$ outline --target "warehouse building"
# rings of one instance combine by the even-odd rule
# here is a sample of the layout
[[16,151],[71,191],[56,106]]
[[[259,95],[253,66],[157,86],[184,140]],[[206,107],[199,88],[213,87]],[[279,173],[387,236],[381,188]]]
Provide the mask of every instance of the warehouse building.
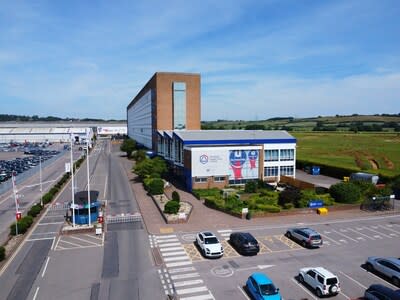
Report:
[[281,176],[295,177],[296,145],[296,139],[285,131],[209,130],[200,130],[200,75],[183,73],[156,73],[127,107],[128,136],[154,152],[158,155],[165,158],[175,175],[181,178],[189,191],[193,189],[217,187],[222,188],[229,185],[245,184],[249,180],[262,180],[272,182],[278,182]]

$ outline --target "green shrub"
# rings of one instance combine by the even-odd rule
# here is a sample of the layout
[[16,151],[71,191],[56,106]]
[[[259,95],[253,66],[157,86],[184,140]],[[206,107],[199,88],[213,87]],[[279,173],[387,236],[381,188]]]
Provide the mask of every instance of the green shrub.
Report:
[[289,210],[294,208],[294,204],[292,203],[287,203],[284,205],[284,209],[285,209]]
[[152,195],[159,195],[164,193],[164,182],[162,179],[158,178],[154,178],[150,183],[148,189],[149,193]]
[[257,189],[257,182],[255,181],[247,181],[245,185],[245,189],[244,189],[246,193],[255,193]]
[[148,191],[149,189],[150,184],[153,180],[155,178],[148,177],[146,178],[144,178],[143,181],[143,185],[145,190]]
[[[24,234],[32,224],[33,222],[33,218],[30,216],[25,216],[18,221],[18,234]],[[16,224],[14,221],[14,223],[10,225],[10,235],[16,235]]]
[[172,193],[172,200],[179,202],[180,200],[180,196],[178,192],[174,190]]
[[0,261],[1,261],[5,259],[5,253],[6,255],[5,251],[5,248],[2,246],[0,246]]
[[222,191],[216,188],[211,188],[213,189],[194,189],[192,192],[194,196],[198,199],[205,198],[209,196],[213,196],[217,197],[220,196]]
[[37,216],[40,212],[42,210],[42,206],[38,203],[38,204],[33,205],[29,211],[28,211],[27,215],[32,216],[33,218]]
[[330,188],[330,195],[334,198],[336,202],[343,203],[356,203],[360,201],[361,199],[361,192],[360,188],[356,184],[349,182],[342,182],[332,185]]
[[50,192],[53,196],[57,194],[59,190],[60,189],[55,186],[53,187],[49,190],[49,194]]
[[164,213],[169,214],[177,214],[179,210],[180,206],[180,203],[178,201],[170,200],[165,205],[164,209]]
[[53,198],[53,194],[52,194],[49,192],[47,192],[47,193],[43,195],[42,200],[44,204],[50,203],[51,202]]
[[296,188],[286,188],[286,189],[279,193],[278,203],[282,208],[287,203],[292,203],[296,206],[297,206],[299,201],[301,198],[300,190]]

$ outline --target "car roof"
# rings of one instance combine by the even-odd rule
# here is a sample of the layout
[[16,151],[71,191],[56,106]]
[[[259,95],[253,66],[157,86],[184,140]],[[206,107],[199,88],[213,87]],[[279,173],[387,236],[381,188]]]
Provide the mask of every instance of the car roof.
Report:
[[211,232],[205,231],[200,233],[206,237],[214,237],[215,235]]
[[390,296],[392,300],[400,300],[400,289],[398,290],[393,290],[383,285],[379,284],[373,284],[367,289],[370,290],[375,290],[385,294],[386,295]]
[[255,240],[254,236],[247,232],[234,232],[236,233],[231,233],[235,235],[241,236],[247,240]]
[[326,277],[336,277],[336,275],[335,275],[326,269],[322,267],[316,267],[312,269],[316,270],[315,271]]
[[397,265],[400,266],[400,258],[390,257],[385,257],[373,256],[368,258],[375,260],[378,260],[382,259],[387,261],[392,262],[392,263]]
[[268,284],[272,283],[272,280],[263,273],[260,273],[256,272],[251,275],[258,284]]

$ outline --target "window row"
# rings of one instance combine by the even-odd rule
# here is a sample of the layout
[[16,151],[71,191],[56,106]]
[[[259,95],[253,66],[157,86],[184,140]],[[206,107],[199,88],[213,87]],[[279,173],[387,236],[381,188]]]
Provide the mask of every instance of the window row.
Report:
[[[271,167],[265,167],[264,170],[264,176],[267,177],[274,177],[278,176],[278,166],[275,166]],[[293,176],[294,174],[294,166],[281,166],[280,169],[280,175],[283,176]]]
[[294,149],[283,149],[279,150],[277,149],[274,149],[270,150],[265,150],[264,152],[265,156],[264,160],[267,161],[293,161],[294,159]]

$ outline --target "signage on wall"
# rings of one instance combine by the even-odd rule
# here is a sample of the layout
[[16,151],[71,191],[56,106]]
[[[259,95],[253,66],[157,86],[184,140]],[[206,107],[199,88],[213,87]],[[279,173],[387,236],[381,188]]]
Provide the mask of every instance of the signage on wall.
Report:
[[200,163],[205,164],[208,162],[208,156],[204,154],[202,156],[201,154],[199,161],[200,159]]
[[245,179],[258,178],[258,150],[254,149],[250,150],[230,150],[229,156],[229,160],[231,169],[231,173],[229,175],[236,180],[241,179]]

